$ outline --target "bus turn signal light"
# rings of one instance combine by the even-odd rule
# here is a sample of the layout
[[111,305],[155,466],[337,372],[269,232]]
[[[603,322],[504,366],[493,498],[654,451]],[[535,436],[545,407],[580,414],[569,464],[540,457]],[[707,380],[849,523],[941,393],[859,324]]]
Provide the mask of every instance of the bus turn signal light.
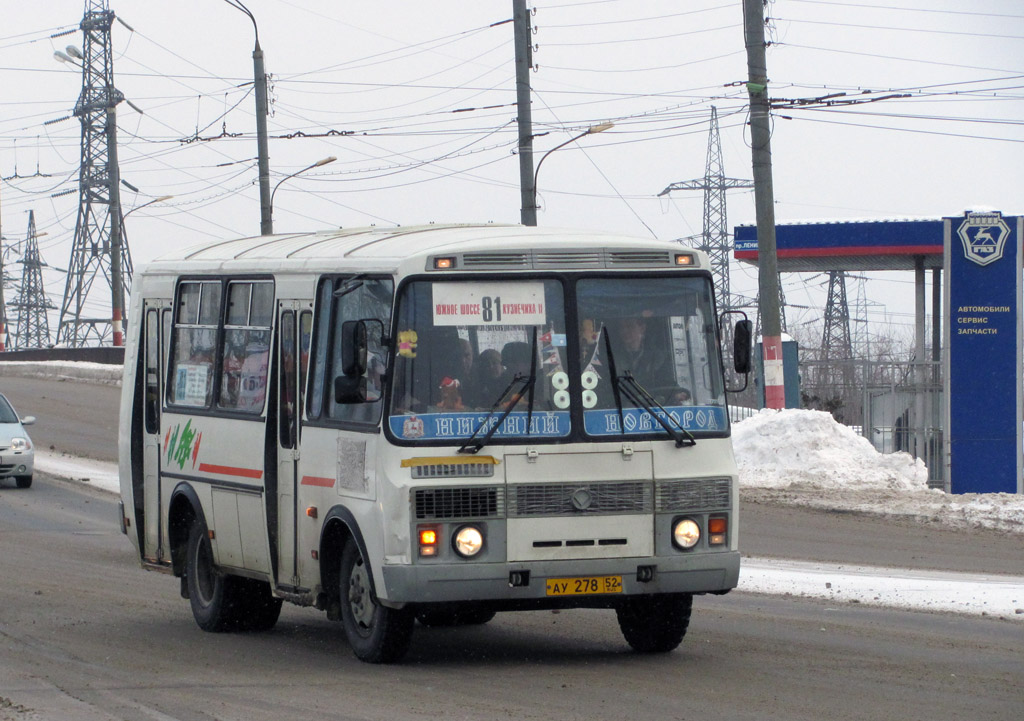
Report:
[[420,556],[436,556],[438,549],[438,533],[435,527],[421,527],[418,532],[419,548],[419,552]]
[[723,545],[726,543],[727,531],[727,519],[723,517],[716,517],[708,519],[708,541],[709,545]]

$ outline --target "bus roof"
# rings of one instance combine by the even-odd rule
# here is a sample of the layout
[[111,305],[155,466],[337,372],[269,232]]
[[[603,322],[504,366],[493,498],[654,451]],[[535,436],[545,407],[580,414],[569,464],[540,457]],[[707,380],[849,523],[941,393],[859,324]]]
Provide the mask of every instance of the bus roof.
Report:
[[[240,270],[273,261],[276,267],[311,270],[336,266],[341,259],[355,266],[380,269],[405,267],[411,272],[424,269],[427,258],[443,254],[490,253],[519,250],[529,255],[558,243],[558,250],[574,252],[578,258],[581,251],[619,250],[646,251],[693,251],[674,241],[646,239],[605,232],[490,224],[474,225],[431,225],[385,228],[371,227],[253,237],[215,242],[176,251],[157,258],[146,269],[150,272],[183,271],[183,265],[195,270],[204,269]],[[696,251],[694,267],[708,268],[706,256]],[[515,269],[515,265],[506,262],[508,269]],[[649,268],[651,263],[638,263]]]

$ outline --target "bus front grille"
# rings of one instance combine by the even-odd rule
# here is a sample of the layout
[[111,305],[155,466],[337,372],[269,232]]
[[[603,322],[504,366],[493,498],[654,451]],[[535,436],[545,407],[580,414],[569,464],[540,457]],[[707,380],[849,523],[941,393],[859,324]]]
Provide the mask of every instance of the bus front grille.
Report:
[[720,479],[695,479],[659,481],[656,487],[656,506],[658,511],[726,510],[731,506],[731,481],[727,478]]
[[513,517],[607,514],[650,513],[653,509],[653,493],[649,482],[614,482],[523,484],[509,486],[508,499],[508,516]]
[[496,486],[484,487],[456,487],[422,488],[414,490],[414,512],[416,520],[435,520],[489,518],[504,516],[504,489]]

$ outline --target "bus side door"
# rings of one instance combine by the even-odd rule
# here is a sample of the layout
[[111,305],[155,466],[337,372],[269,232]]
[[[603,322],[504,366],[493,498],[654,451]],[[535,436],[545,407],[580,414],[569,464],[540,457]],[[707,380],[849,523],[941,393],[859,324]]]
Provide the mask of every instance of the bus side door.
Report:
[[144,304],[144,327],[143,338],[145,398],[143,413],[144,523],[145,527],[143,556],[147,561],[164,562],[164,542],[165,531],[162,516],[163,503],[160,476],[161,442],[161,409],[163,398],[165,370],[171,304],[169,300],[147,299]]
[[278,415],[278,485],[278,585],[296,588],[300,585],[297,568],[298,541],[297,536],[297,504],[299,476],[299,442],[312,324],[312,304],[307,301],[281,300],[278,304],[278,397],[277,401]]

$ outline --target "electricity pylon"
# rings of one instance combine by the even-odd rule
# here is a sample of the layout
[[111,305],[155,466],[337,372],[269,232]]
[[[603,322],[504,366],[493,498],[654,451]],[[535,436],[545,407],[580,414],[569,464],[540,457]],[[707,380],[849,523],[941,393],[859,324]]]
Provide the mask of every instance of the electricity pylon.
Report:
[[34,211],[30,210],[26,243],[22,259],[18,262],[23,265],[22,281],[16,301],[9,306],[17,311],[17,323],[12,345],[15,349],[46,348],[50,342],[48,311],[55,308],[46,295],[42,277],[42,269],[46,264],[42,262],[39,252],[34,215]]
[[[83,81],[82,90],[73,112],[82,125],[79,188],[79,209],[58,327],[57,344],[78,348],[94,342],[101,345],[112,340],[115,345],[120,345],[123,308],[131,283],[132,267],[128,246],[124,236],[118,184],[115,107],[125,96],[114,87],[110,31],[115,15],[107,6],[107,0],[85,0],[85,13],[80,25],[84,38],[82,53],[71,53],[80,57]],[[87,317],[87,303],[89,308],[112,307],[111,315],[104,317]],[[95,284],[98,276],[104,282]]]
[[[829,288],[826,306],[822,344],[822,360],[831,363],[839,362],[848,367],[853,358],[853,352],[849,308],[847,297],[844,270],[829,271]],[[843,379],[834,377],[833,381]]]
[[724,173],[717,112],[716,106],[712,106],[711,123],[707,153],[705,174],[703,178],[673,183],[659,193],[659,197],[676,190],[703,190],[703,231],[698,248],[709,255],[715,285],[716,303],[719,312],[732,309],[734,305],[731,298],[729,264],[732,247],[728,230],[726,207],[726,191],[733,189],[749,189],[754,187],[753,181],[725,177]]

